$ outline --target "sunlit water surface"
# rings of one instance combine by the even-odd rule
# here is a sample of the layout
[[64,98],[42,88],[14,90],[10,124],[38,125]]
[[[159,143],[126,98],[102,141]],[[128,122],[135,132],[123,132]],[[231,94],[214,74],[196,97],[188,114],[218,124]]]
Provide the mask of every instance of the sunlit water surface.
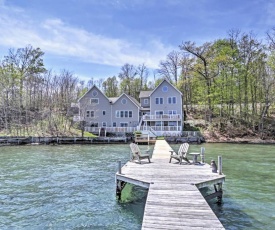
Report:
[[[117,159],[125,163],[129,158],[129,145],[72,145],[68,146],[34,146],[0,147],[0,229],[132,229],[140,229],[141,225],[146,197],[146,191],[135,186],[126,186],[123,193],[122,202],[117,201],[115,195],[115,181],[114,176],[117,169]],[[190,151],[198,151],[202,146],[206,147],[206,159],[208,163],[219,155],[223,156],[223,170],[226,175],[226,182],[224,186],[223,205],[218,205],[213,201],[209,204],[223,224],[226,229],[275,229],[275,145],[205,144],[204,145],[191,145]],[[178,150],[179,145],[172,145],[173,149]],[[203,193],[209,193],[209,190],[204,190]],[[147,149],[146,145],[140,148]]]

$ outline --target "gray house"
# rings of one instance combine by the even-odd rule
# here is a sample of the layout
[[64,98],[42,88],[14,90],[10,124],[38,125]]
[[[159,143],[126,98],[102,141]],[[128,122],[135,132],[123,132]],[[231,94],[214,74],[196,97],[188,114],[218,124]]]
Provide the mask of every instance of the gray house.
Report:
[[84,95],[78,100],[79,115],[74,117],[74,120],[85,120],[85,130],[89,132],[99,133],[106,132],[133,132],[139,130],[143,132],[151,132],[158,136],[173,136],[181,134],[183,122],[182,105],[182,93],[166,80],[164,80],[152,91],[141,91],[139,96],[140,102],[128,95],[124,93],[118,97],[114,98],[107,98],[98,87],[94,86]]

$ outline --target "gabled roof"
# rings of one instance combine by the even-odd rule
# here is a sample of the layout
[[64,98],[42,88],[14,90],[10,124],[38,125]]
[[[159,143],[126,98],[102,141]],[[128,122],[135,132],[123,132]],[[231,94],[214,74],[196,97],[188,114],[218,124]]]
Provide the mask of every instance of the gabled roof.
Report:
[[134,98],[130,96],[125,93],[122,94],[118,97],[114,103],[115,103],[124,95],[131,101],[139,108],[140,108],[140,103],[138,103],[138,101]]
[[152,90],[150,91],[140,91],[139,98],[142,98],[149,97],[152,92]]
[[109,98],[108,98],[110,102],[111,103],[115,103],[118,99],[120,97],[111,97]]
[[161,86],[164,81],[165,81],[173,87],[176,91],[180,93],[181,96],[183,94],[174,86],[166,79],[164,79],[152,92],[151,90],[151,94],[148,96],[151,96],[154,92],[155,90],[156,92],[156,88],[157,89]]
[[103,95],[104,95],[104,97],[108,100],[110,99],[108,98],[107,98],[105,94],[95,85],[93,85],[83,96],[78,99],[78,102],[80,102],[80,101],[84,96],[85,98],[86,93],[87,94],[95,88]]
[[131,98],[134,103],[140,107],[140,104],[134,97],[130,96],[128,97]]

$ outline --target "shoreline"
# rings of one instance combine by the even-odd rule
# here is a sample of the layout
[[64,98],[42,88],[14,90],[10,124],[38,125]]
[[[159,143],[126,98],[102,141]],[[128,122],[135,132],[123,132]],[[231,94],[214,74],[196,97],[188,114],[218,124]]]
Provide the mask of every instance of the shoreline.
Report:
[[239,138],[235,139],[223,140],[209,139],[205,139],[205,143],[224,143],[241,144],[275,144],[275,140],[270,139],[266,140],[259,139],[255,139],[251,138],[253,139],[242,138]]
[[[0,146],[28,145],[53,144],[51,145],[78,144],[127,144],[133,141],[133,139],[124,137],[124,138],[115,137],[111,138],[109,137],[105,138],[99,137],[95,138],[87,137],[81,138],[83,137],[24,137],[7,137],[9,136],[3,137],[3,135],[0,139]],[[181,143],[185,142],[197,144],[206,143],[222,143],[227,144],[225,143],[232,144],[259,144],[263,145],[266,144],[270,145],[275,144],[275,139],[269,139],[263,140],[259,138],[251,137],[253,138],[231,138],[219,137],[221,138],[213,137],[208,137],[210,136],[202,138],[204,139],[201,142],[194,139],[188,139],[184,140],[185,138],[179,142],[175,139],[165,138],[168,143]]]

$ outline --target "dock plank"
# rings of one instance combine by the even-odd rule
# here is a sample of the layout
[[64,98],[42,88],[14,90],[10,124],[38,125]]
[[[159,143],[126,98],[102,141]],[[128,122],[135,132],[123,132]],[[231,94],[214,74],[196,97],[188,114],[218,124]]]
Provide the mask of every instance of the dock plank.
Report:
[[122,168],[121,174],[116,174],[117,179],[149,188],[144,213],[142,228],[143,230],[166,229],[224,229],[224,228],[200,192],[198,188],[204,187],[218,183],[224,182],[225,176],[212,172],[210,165],[206,164],[195,165],[191,164],[185,164],[179,165],[176,161],[169,164],[170,155],[169,151],[171,148],[165,140],[157,140],[154,147],[151,163],[144,161],[140,164],[133,162],[127,162]]

